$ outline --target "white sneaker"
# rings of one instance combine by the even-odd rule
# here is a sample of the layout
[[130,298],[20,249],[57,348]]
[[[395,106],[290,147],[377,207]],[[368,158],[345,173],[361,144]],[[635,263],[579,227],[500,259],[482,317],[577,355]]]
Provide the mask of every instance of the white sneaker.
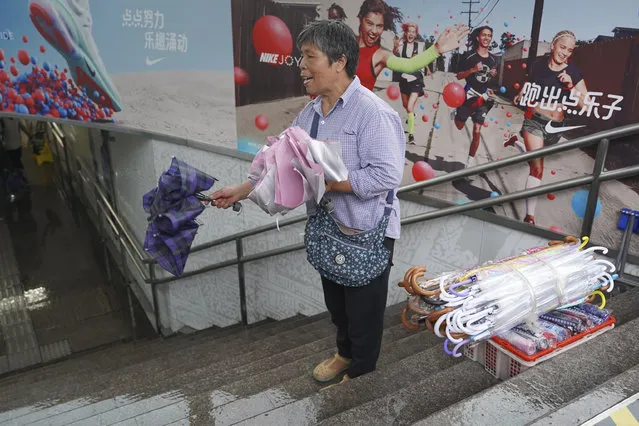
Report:
[[30,0],[29,5],[30,18],[37,30],[64,58],[67,62],[69,71],[77,85],[85,89],[88,97],[98,104],[116,111],[121,111],[121,102],[120,97],[106,70],[94,41],[91,33],[92,23],[89,7],[88,0]]

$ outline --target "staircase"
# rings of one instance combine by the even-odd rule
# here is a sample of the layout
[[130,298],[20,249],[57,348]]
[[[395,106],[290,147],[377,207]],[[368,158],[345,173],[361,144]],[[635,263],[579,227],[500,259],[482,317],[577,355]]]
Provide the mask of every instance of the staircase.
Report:
[[[335,330],[326,313],[311,317],[296,317],[277,322],[268,321],[245,328],[240,326],[205,331],[163,339],[157,338],[114,345],[99,351],[72,356],[62,361],[31,370],[9,375],[0,379],[0,425],[104,425],[108,424],[155,425],[227,425],[239,423],[249,425],[306,425],[473,424],[545,424],[544,419],[566,410],[594,389],[625,374],[635,374],[639,364],[639,346],[635,342],[639,332],[639,289],[631,289],[610,300],[608,306],[618,320],[616,328],[505,382],[500,382],[484,371],[480,365],[465,358],[451,358],[443,353],[442,340],[425,331],[407,331],[400,323],[401,304],[389,307],[386,312],[384,339],[377,371],[324,391],[311,377],[313,366],[334,352]],[[630,380],[625,389],[639,386],[638,380]]]

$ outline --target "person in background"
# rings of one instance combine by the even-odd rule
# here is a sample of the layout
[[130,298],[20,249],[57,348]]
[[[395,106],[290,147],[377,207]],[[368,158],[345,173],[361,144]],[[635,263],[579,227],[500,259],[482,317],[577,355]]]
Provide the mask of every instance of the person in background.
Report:
[[412,73],[424,69],[440,55],[457,48],[468,33],[468,28],[462,24],[446,28],[432,46],[420,53],[410,58],[401,58],[394,55],[392,51],[381,47],[381,36],[384,30],[395,31],[395,21],[402,19],[398,8],[389,6],[384,0],[365,0],[362,4],[358,13],[359,23],[359,33],[357,37],[360,51],[356,74],[364,87],[373,90],[377,77],[385,68],[402,73]]
[[481,130],[487,114],[494,105],[494,101],[487,93],[490,81],[497,75],[496,67],[497,63],[496,57],[490,53],[489,49],[492,42],[493,32],[492,28],[488,26],[483,26],[474,30],[471,36],[473,48],[462,57],[460,64],[461,71],[456,74],[457,79],[466,81],[466,100],[463,105],[456,109],[454,119],[456,127],[460,130],[464,127],[467,120],[470,116],[473,123],[472,139],[465,167],[473,167],[475,156],[481,140]]
[[[414,135],[415,115],[414,111],[416,102],[419,97],[424,95],[424,74],[421,69],[412,73],[402,73],[399,81],[399,85],[403,106],[407,113],[407,121],[408,143],[414,145]],[[396,49],[395,55],[404,58],[411,58],[419,54],[419,46],[424,44],[418,43],[419,31],[418,24],[413,22],[406,22],[402,24],[403,36]]]
[[[348,287],[321,277],[326,306],[337,329],[336,354],[315,367],[313,377],[320,382],[329,382],[345,372],[342,382],[375,370],[381,347],[383,323],[394,244],[400,236],[400,205],[395,193],[402,179],[404,165],[405,139],[400,116],[387,103],[362,85],[356,74],[359,52],[358,40],[350,27],[340,21],[328,20],[311,23],[298,35],[297,44],[302,54],[300,67],[302,80],[307,92],[318,97],[308,103],[293,121],[292,126],[298,126],[310,133],[314,117],[318,115],[317,139],[340,141],[342,149],[342,159],[349,172],[348,180],[326,182],[326,191],[334,206],[333,218],[340,224],[355,231],[371,230],[379,226],[384,215],[388,193],[392,190],[392,209],[383,244],[390,252],[390,257],[382,274],[362,287]],[[247,198],[255,183],[248,180],[241,184],[224,188],[212,193],[211,197],[218,208],[227,208],[235,202]],[[307,204],[307,214],[314,214],[315,204]]]
[[[558,33],[552,38],[550,55],[535,62],[531,68],[529,80],[513,100],[515,105],[526,106],[525,118],[520,133],[523,138],[523,144],[517,134],[511,136],[503,145],[515,147],[521,152],[525,152],[541,148],[558,143],[562,133],[550,132],[547,128],[558,127],[563,127],[565,115],[564,110],[569,108],[563,104],[570,100],[570,107],[583,108],[588,90],[582,74],[576,65],[567,63],[576,47],[576,37],[572,31],[565,30]],[[543,176],[544,158],[538,158],[529,161],[529,175],[526,180],[524,189],[529,189],[539,187]],[[537,197],[526,198],[526,210],[524,222],[535,225],[534,219]],[[555,93],[559,102],[551,108],[542,107],[543,93]]]

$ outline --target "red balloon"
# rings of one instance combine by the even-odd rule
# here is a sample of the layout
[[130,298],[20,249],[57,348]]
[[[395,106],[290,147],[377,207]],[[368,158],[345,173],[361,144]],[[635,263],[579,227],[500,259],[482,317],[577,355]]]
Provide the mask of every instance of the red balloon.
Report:
[[386,92],[387,95],[389,99],[394,100],[398,99],[400,95],[400,91],[398,87],[399,86],[393,85],[387,87]]
[[262,131],[269,127],[269,123],[267,117],[262,114],[260,114],[255,117],[255,126]]
[[556,198],[554,194],[549,193],[548,195],[547,193],[547,198],[550,200],[554,200]]
[[22,39],[22,40],[24,43],[28,43],[28,39],[27,36],[23,36]]
[[13,64],[10,68],[11,73],[13,76],[17,76],[19,73],[17,69]]
[[554,175],[556,174],[556,172],[553,168],[553,170],[551,170],[551,174]]
[[429,94],[428,96],[428,93],[424,93],[424,98],[428,98]]
[[249,77],[247,72],[241,68],[239,67],[234,67],[234,79],[236,84],[239,85],[244,85],[248,84],[249,80]]
[[527,65],[525,62],[521,64],[521,67],[524,69],[528,68],[527,67]]
[[41,44],[40,48],[39,48],[41,53],[45,53],[46,52],[46,48],[42,45]]
[[507,112],[506,115],[508,118],[512,117],[512,113],[511,112]]
[[514,83],[513,87],[517,90],[520,88],[520,84],[518,83]]
[[278,17],[271,15],[266,15],[257,20],[253,28],[252,35],[253,46],[257,54],[268,53],[282,55],[286,56],[291,54],[293,50],[293,39],[290,31],[286,24]]
[[529,50],[527,48],[523,48],[523,51],[526,52]]
[[460,84],[455,82],[451,82],[444,87],[442,96],[445,102],[449,107],[456,108],[460,107],[465,102],[466,98],[466,93],[463,86]]
[[29,55],[26,50],[22,49],[18,50],[18,59],[22,65],[29,65],[29,62],[31,62],[31,58],[29,58]]
[[412,174],[415,181],[420,181],[427,180],[435,176],[435,172],[429,164],[424,161],[417,161],[412,168]]
[[424,114],[423,116],[422,114],[422,120],[423,122],[427,122],[428,120],[428,116]]
[[435,110],[438,106],[438,104],[433,104],[432,106]]
[[488,127],[488,122],[484,122],[483,126],[486,127]]
[[4,52],[3,49],[0,49],[0,60],[4,60],[5,58]]
[[507,66],[507,70],[508,68],[510,70],[512,67],[509,63]]

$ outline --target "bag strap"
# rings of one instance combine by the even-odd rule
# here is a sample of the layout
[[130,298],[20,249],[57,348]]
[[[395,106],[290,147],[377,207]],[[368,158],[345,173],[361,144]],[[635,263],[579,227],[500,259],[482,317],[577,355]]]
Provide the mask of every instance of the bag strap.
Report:
[[310,132],[310,137],[314,139],[318,138],[317,137],[319,121],[320,115],[316,112],[315,112]]
[[[314,139],[317,137],[319,121],[320,115],[315,111],[311,127],[310,133],[310,137]],[[386,201],[387,205],[384,212],[384,216],[389,216],[393,206],[394,196],[394,190],[389,190],[387,194]]]

